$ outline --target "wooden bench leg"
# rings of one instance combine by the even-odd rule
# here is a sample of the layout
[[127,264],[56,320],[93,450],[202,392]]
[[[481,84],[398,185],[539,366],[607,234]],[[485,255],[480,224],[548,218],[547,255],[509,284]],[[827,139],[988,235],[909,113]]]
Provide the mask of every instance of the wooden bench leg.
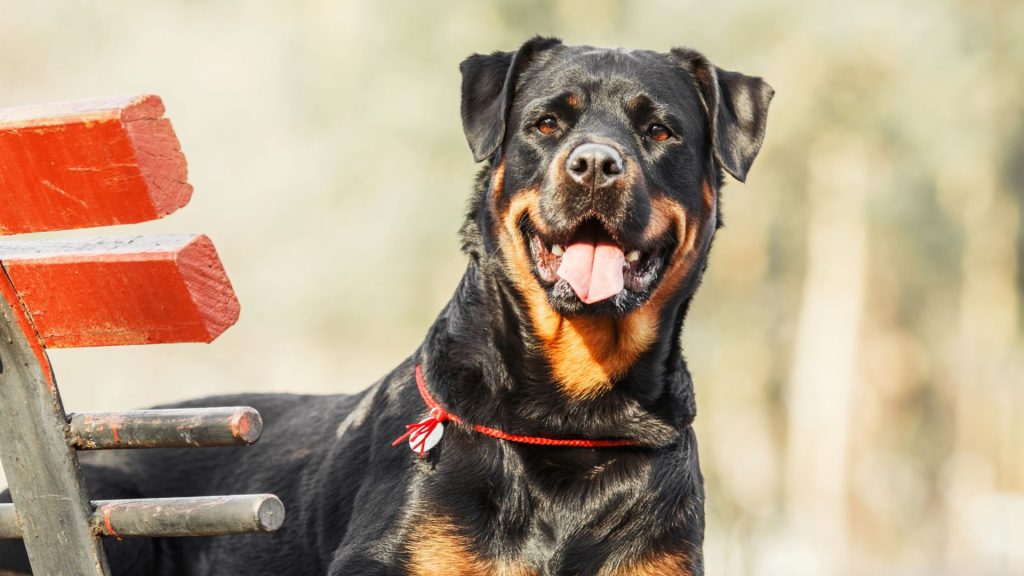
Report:
[[4,271],[0,267],[0,455],[17,509],[23,537],[30,561],[36,573],[54,575],[109,576],[109,568],[98,537],[91,528],[91,505],[85,491],[75,449],[67,441],[65,413],[48,360],[41,344],[26,337],[35,333]]

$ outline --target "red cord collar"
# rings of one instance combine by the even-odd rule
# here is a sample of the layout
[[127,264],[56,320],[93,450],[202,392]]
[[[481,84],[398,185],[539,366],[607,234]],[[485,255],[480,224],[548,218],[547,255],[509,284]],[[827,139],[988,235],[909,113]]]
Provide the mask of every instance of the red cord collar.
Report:
[[[420,422],[406,426],[406,433],[395,440],[391,446],[395,446],[408,438],[410,447],[422,457],[439,442],[443,434],[443,423],[447,421],[465,425],[461,418],[448,412],[430,396],[426,386],[421,365],[416,365],[415,372],[417,387],[425,403],[430,410],[429,416]],[[476,432],[502,440],[513,442],[536,445],[565,447],[596,448],[631,446],[637,445],[635,441],[622,439],[613,440],[562,439],[510,434],[497,429],[475,424],[468,426]]]

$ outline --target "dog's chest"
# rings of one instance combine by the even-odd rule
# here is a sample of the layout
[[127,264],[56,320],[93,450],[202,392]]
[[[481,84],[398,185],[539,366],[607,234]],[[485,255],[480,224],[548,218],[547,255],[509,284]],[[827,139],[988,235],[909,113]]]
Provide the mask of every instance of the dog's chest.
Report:
[[[699,549],[672,535],[675,531],[655,524],[652,519],[671,517],[665,507],[670,505],[668,499],[659,499],[643,489],[648,470],[637,468],[635,478],[589,478],[581,481],[593,483],[559,495],[541,494],[523,477],[490,477],[491,482],[474,485],[462,483],[455,494],[433,489],[424,492],[448,496],[418,502],[409,520],[405,552],[408,575],[420,576],[674,576],[695,574],[700,561],[685,551]],[[427,483],[444,482],[441,478],[425,479]]]
[[[429,528],[420,530],[409,543],[407,567],[409,576],[670,576],[687,576],[695,573],[690,569],[695,560],[682,552],[640,553],[628,558],[623,556],[603,562],[595,562],[593,558],[580,557],[581,550],[573,551],[570,558],[566,558],[564,553],[539,550],[526,550],[511,554],[499,554],[475,543],[473,538],[464,536],[455,531],[448,531],[452,526],[441,521]],[[594,548],[592,553],[602,557],[606,552]]]

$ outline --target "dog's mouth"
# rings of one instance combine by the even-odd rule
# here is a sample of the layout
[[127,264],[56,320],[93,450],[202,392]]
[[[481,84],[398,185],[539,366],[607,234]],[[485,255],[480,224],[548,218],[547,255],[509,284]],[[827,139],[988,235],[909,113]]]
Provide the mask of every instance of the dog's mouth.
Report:
[[675,242],[674,238],[666,237],[652,246],[632,246],[619,240],[595,218],[588,219],[569,232],[555,237],[543,237],[526,217],[522,223],[521,230],[527,242],[536,277],[548,291],[553,304],[561,303],[570,312],[588,312],[599,313],[610,304],[610,311],[624,312],[633,309],[647,300],[657,283],[665,266],[665,260]]

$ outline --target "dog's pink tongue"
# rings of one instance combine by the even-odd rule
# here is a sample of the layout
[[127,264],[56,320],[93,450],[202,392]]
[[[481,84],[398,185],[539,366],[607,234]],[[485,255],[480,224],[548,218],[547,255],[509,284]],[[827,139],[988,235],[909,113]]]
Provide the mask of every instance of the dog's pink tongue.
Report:
[[616,295],[623,290],[625,257],[623,250],[611,240],[592,238],[581,239],[566,247],[557,273],[559,277],[567,281],[581,300],[588,304],[598,302]]

